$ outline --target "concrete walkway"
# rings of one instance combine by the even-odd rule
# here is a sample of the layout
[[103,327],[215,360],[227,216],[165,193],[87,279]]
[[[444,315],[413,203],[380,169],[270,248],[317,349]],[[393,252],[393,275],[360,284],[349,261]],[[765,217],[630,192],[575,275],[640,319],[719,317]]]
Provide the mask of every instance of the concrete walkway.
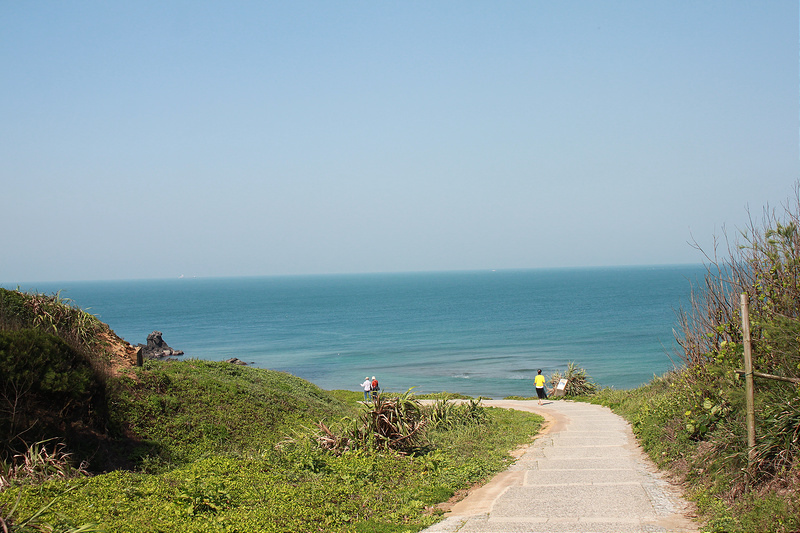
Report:
[[687,517],[690,507],[681,497],[679,489],[665,480],[638,446],[628,423],[605,407],[569,401],[547,401],[543,407],[532,401],[485,400],[484,405],[519,409],[539,413],[548,420],[543,431],[506,471],[453,506],[445,520],[423,531],[427,533],[554,532],[696,532],[698,527]]

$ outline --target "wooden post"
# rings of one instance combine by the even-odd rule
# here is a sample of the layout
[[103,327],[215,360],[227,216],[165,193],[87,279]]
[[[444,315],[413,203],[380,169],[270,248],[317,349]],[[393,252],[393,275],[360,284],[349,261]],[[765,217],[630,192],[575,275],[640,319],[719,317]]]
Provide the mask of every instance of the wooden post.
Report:
[[742,325],[744,348],[744,368],[746,391],[746,419],[748,438],[748,457],[751,459],[755,448],[755,426],[754,403],[754,384],[752,358],[752,349],[749,318],[749,303],[747,293],[741,293],[741,305]]

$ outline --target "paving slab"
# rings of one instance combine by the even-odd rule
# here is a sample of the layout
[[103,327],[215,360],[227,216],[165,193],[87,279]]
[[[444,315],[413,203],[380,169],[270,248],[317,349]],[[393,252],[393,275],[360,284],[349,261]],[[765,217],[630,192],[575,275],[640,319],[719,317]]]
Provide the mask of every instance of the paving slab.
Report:
[[541,518],[576,518],[584,516],[620,518],[627,517],[647,518],[655,515],[647,493],[639,483],[632,482],[603,485],[549,485],[541,486],[511,487],[495,502],[491,510],[491,517],[506,517],[525,516]]
[[485,405],[525,410],[541,414],[548,421],[542,433],[506,471],[453,506],[443,521],[426,529],[425,533],[455,533],[620,532],[697,532],[697,526],[689,517],[691,508],[681,495],[679,489],[664,478],[639,448],[627,422],[604,407],[568,401],[550,401],[539,407],[537,401],[484,400]]
[[528,470],[524,471],[523,485],[548,485],[552,484],[569,485],[592,484],[620,483],[631,482],[639,482],[641,478],[640,474],[636,471],[632,469],[615,469],[599,470],[584,469],[580,470],[563,470],[559,471],[537,470]]
[[547,458],[546,456],[530,462],[529,469],[548,470],[574,470],[585,469],[598,470],[619,469],[619,462],[612,463],[607,457],[587,457],[570,459],[560,458]]
[[582,446],[564,446],[560,440],[558,445],[542,450],[542,457],[549,459],[597,459],[606,461],[610,464],[617,463],[621,454],[627,453],[622,445]]
[[622,432],[617,433],[619,434],[613,435],[598,434],[587,436],[580,436],[562,437],[557,439],[560,446],[614,446],[624,444],[627,440]]

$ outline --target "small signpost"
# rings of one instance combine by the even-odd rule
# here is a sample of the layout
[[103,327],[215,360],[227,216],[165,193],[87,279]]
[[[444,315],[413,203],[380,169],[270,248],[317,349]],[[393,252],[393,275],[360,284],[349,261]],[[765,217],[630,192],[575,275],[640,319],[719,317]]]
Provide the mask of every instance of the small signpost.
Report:
[[568,380],[562,377],[556,387],[556,389],[554,394],[556,397],[560,397],[565,395],[565,390]]

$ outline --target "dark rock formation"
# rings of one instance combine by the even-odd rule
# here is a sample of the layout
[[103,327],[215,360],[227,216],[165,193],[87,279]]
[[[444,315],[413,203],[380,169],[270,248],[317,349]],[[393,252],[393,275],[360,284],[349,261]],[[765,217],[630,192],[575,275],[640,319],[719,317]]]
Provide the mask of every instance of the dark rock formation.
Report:
[[138,346],[142,348],[143,357],[147,359],[164,359],[173,356],[183,355],[185,353],[180,350],[175,350],[167,345],[162,338],[162,333],[158,331],[154,331],[147,336],[147,345],[139,344]]
[[224,361],[233,364],[246,366],[248,363],[239,359],[235,357],[226,360]]

